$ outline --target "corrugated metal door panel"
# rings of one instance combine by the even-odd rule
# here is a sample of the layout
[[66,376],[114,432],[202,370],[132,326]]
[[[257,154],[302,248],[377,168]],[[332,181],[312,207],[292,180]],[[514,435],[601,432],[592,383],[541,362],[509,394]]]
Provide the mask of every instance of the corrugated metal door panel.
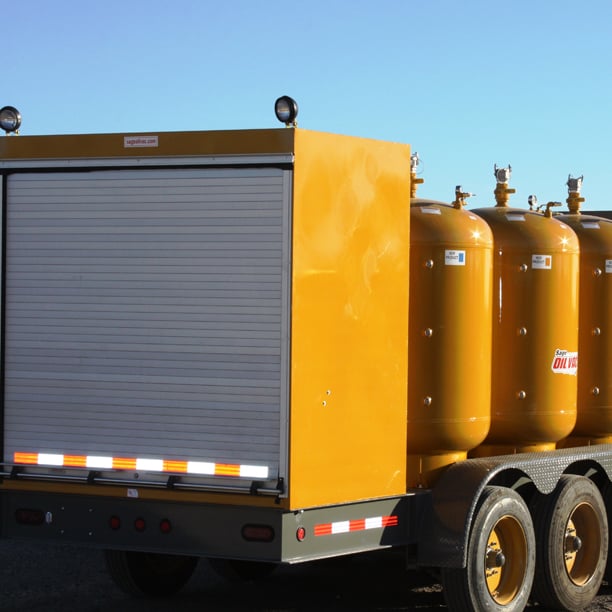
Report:
[[11,462],[15,452],[144,457],[268,466],[272,478],[284,469],[285,432],[280,430],[286,403],[285,373],[287,296],[283,274],[288,258],[288,173],[278,169],[205,169],[124,170],[69,173],[13,174],[8,179],[7,212],[5,412],[5,460]]

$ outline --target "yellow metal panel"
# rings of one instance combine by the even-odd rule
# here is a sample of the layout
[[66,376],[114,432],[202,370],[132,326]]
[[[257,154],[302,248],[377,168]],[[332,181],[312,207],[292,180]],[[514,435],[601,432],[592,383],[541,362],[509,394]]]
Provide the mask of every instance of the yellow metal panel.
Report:
[[290,488],[290,507],[300,508],[404,493],[405,487],[406,439],[409,217],[410,189],[408,146],[296,130],[295,143],[291,349]]
[[285,500],[280,500],[271,496],[208,492],[204,491],[174,490],[133,485],[129,487],[117,485],[109,486],[108,484],[98,485],[62,482],[58,481],[52,482],[41,480],[6,480],[0,481],[0,491],[44,492],[53,494],[72,495],[83,495],[93,497],[134,498],[136,491],[138,500],[156,500],[165,502],[169,501],[181,503],[216,504],[239,506],[247,506],[268,507],[277,509],[286,507]]
[[145,134],[108,134],[33,136],[0,137],[0,160],[19,159],[104,158],[172,156],[245,155],[289,154],[293,152],[293,130],[283,129],[261,130],[208,131],[196,132],[149,132]]

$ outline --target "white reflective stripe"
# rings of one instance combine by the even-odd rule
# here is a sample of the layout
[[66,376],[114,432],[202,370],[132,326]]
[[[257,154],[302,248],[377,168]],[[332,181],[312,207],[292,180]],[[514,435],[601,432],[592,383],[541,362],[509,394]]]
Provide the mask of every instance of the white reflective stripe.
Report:
[[342,521],[340,522],[336,522],[332,523],[332,534],[345,533],[349,532],[350,530],[350,522],[348,521]]
[[365,518],[365,529],[381,528],[383,525],[383,518],[384,517],[380,516],[378,517]]
[[398,515],[390,515],[388,516],[383,516],[360,518],[352,519],[344,521],[339,521],[331,523],[325,523],[314,526],[314,536],[324,536],[349,533],[377,529],[384,529],[388,527],[394,527],[400,524]]
[[86,467],[90,468],[103,469],[112,469],[113,463],[113,457],[93,456],[86,456]]
[[148,459],[136,458],[136,469],[146,471],[156,471],[163,472],[163,460],[157,459]]
[[91,469],[133,469],[151,472],[171,472],[224,477],[236,477],[258,479],[269,479],[269,466],[238,465],[197,461],[187,461],[144,458],[115,457],[91,455],[68,455],[49,453],[16,453],[14,455],[16,463],[20,463],[43,466],[74,467],[83,467]]
[[255,478],[268,479],[268,466],[260,466],[240,465],[240,476],[243,477]]
[[187,462],[187,473],[193,474],[208,475],[215,475],[215,463],[192,461]]
[[53,454],[39,453],[38,458],[38,465],[45,465],[62,466],[64,461],[64,455],[60,454]]

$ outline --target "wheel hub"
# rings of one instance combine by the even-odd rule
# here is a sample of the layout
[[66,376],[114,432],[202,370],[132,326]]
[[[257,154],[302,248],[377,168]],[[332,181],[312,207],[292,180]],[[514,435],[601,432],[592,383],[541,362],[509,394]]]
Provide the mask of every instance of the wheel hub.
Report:
[[502,550],[498,548],[497,549],[489,547],[487,551],[486,560],[486,568],[490,570],[503,567],[506,562],[506,558]]

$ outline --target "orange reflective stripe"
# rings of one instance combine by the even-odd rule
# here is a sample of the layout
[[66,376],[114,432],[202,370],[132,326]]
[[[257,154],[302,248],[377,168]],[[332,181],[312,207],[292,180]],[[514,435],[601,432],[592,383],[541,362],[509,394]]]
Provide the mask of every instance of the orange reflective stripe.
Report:
[[240,465],[224,464],[215,464],[215,475],[224,476],[240,476]]
[[141,459],[130,457],[114,457],[91,455],[73,455],[15,452],[14,459],[15,464],[64,466],[65,467],[88,468],[100,470],[109,469],[134,471],[140,469],[144,471],[187,474],[189,473],[229,477],[246,477],[268,478],[268,467],[247,465],[205,462],[168,459]]
[[87,457],[83,456],[64,455],[63,465],[67,467],[87,467]]
[[313,531],[315,536],[322,536],[343,534],[373,529],[381,529],[387,527],[391,527],[399,525],[399,518],[396,514],[392,516],[379,516],[360,519],[355,519],[315,525]]
[[38,464],[38,453],[26,453],[14,452],[14,462],[24,464],[31,464],[35,465]]
[[314,535],[317,536],[330,535],[332,532],[332,524],[330,523],[325,523],[327,524],[322,524],[314,526]]
[[112,465],[113,469],[117,469],[136,470],[136,458],[113,458]]
[[187,461],[164,460],[163,465],[163,472],[173,472],[186,473],[188,465]]

